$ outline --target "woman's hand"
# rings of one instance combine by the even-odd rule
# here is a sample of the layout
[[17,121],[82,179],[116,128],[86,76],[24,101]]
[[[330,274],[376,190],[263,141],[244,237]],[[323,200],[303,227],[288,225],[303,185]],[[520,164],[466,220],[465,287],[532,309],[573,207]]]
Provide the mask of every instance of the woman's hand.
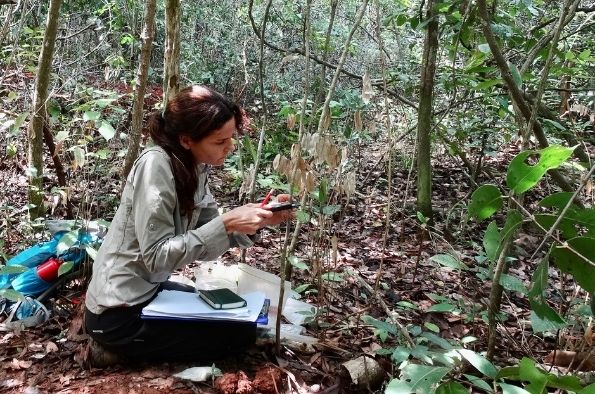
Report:
[[[265,226],[268,225],[277,225],[283,222],[293,219],[295,216],[295,210],[284,210],[282,211],[273,212],[272,211],[273,215],[265,220],[266,222]],[[291,196],[288,194],[281,194],[277,196],[277,202],[281,203],[285,202],[289,202]],[[266,209],[266,205],[264,208]]]
[[252,203],[236,208],[221,215],[225,228],[228,233],[237,232],[245,234],[254,234],[261,228],[272,223],[267,221],[274,217],[273,212],[259,207],[261,205]]

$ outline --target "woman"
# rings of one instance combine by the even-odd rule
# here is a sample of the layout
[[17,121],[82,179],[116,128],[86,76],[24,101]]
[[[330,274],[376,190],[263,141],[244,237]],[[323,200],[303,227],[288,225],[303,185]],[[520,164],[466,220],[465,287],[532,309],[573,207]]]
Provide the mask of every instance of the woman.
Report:
[[[233,135],[246,125],[242,110],[222,95],[207,87],[195,86],[184,89],[169,101],[163,114],[153,114],[149,122],[148,130],[156,146],[145,149],[136,161],[127,178],[120,205],[94,262],[92,278],[87,292],[85,322],[88,334],[105,349],[130,358],[161,358],[212,357],[239,350],[255,340],[255,323],[182,321],[176,320],[141,320],[140,311],[163,289],[194,290],[190,287],[168,282],[171,272],[197,260],[215,260],[232,246],[247,247],[253,244],[248,236],[264,226],[278,224],[292,216],[287,211],[274,213],[255,204],[248,204],[219,215],[216,203],[209,191],[207,173],[209,166],[220,166],[234,148]],[[286,201],[288,196],[282,195],[278,199]]]

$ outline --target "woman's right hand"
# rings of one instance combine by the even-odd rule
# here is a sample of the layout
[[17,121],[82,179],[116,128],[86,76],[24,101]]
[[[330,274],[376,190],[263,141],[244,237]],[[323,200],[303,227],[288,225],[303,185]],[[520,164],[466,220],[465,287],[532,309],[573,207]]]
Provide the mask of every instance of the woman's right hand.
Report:
[[267,224],[266,218],[267,219],[273,216],[273,212],[260,208],[259,204],[251,203],[238,207],[223,214],[222,218],[225,228],[228,233],[237,232],[245,234],[254,234],[261,228]]

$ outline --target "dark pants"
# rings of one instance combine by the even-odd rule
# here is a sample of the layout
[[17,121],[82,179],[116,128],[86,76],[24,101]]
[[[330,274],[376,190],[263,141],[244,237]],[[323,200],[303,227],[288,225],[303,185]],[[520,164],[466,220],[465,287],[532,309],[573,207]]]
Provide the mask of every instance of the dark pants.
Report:
[[[94,340],[109,350],[132,359],[157,359],[164,360],[179,359],[210,360],[244,350],[249,345],[254,343],[256,335],[256,324],[248,322],[186,320],[164,319],[140,319],[141,311],[151,300],[141,304],[129,307],[110,308],[98,315],[93,313],[86,309],[85,318],[85,324],[87,332]],[[160,291],[164,289],[173,290],[194,291],[193,287],[171,282],[165,282],[160,287]]]

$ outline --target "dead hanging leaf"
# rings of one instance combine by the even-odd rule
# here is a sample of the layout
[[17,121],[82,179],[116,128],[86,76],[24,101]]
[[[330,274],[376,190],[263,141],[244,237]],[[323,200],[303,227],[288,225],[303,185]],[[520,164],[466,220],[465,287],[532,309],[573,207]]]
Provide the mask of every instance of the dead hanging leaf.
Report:
[[287,119],[287,127],[289,130],[293,130],[295,128],[296,124],[296,115],[292,113],[289,113]]
[[356,110],[354,114],[354,129],[359,132],[360,131],[362,130],[363,126],[361,111],[360,110]]
[[345,175],[345,179],[342,185],[342,189],[345,194],[346,194],[348,200],[351,196],[356,190],[356,176],[355,172],[350,172]]
[[585,189],[587,195],[591,194],[593,190],[593,183],[591,179],[589,179],[586,184]]
[[282,156],[279,154],[277,154],[273,161],[272,165],[274,170],[277,171],[279,171],[280,161]]
[[305,179],[304,186],[307,191],[310,192],[314,190],[316,186],[316,179],[315,175],[311,172],[308,172]]
[[299,144],[297,143],[296,143],[292,145],[291,150],[291,159],[294,160],[297,158],[301,157],[300,153],[301,149]]
[[368,104],[373,95],[373,91],[371,79],[369,74],[366,70],[362,78],[362,101],[366,104]]

